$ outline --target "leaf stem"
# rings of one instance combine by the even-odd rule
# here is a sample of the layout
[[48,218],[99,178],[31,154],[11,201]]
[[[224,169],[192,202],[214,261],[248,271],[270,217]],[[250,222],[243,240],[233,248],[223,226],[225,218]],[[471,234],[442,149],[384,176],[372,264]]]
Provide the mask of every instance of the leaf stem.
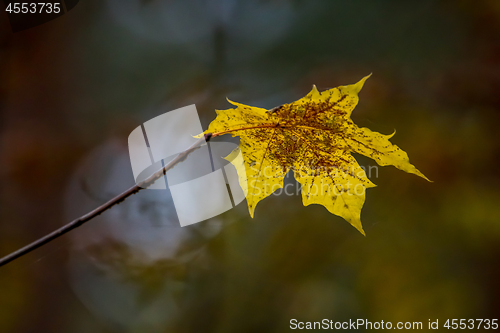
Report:
[[60,228],[22,248],[19,249],[0,259],[0,267],[30,252],[80,226],[96,217],[109,209],[125,200],[127,198],[143,189],[148,187],[158,179],[166,174],[166,172],[182,161],[193,151],[200,147],[204,142],[208,142],[212,137],[213,135],[209,133],[204,135],[190,147],[181,153],[173,160],[159,170],[143,181],[138,183],[112,199],[88,213],[68,223]]

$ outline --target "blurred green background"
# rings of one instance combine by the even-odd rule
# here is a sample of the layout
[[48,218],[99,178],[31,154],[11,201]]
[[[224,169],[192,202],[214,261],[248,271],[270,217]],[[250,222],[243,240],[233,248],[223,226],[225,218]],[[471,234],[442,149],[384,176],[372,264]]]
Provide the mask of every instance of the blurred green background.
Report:
[[[254,220],[249,217],[245,202],[217,218],[184,228],[175,227],[175,216],[168,193],[153,195],[143,192],[77,230],[0,269],[0,332],[288,332],[290,318],[302,321],[365,319],[373,321],[421,321],[469,318],[500,319],[500,132],[500,0],[341,1],[321,0],[230,1],[82,0],[78,6],[59,19],[13,35],[5,15],[0,15],[0,255],[4,255],[48,233],[134,184],[127,153],[127,135],[141,123],[169,110],[195,103],[205,129],[215,117],[214,110],[230,108],[225,98],[268,109],[304,96],[314,83],[321,90],[355,82],[371,72],[352,117],[357,124],[385,134],[398,130],[392,141],[408,152],[411,160],[434,184],[391,167],[380,168],[361,214],[367,238],[319,205],[303,207],[299,196],[272,196],[259,203]],[[356,156],[362,165],[371,166],[375,162]]]

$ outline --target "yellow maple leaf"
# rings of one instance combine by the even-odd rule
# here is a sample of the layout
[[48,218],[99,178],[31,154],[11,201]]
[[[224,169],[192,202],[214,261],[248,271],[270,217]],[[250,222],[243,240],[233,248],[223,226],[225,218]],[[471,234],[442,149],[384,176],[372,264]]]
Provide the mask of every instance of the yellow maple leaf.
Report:
[[312,91],[300,100],[268,110],[249,106],[230,101],[237,109],[217,110],[217,116],[205,133],[214,136],[229,134],[240,137],[240,146],[226,157],[236,168],[241,186],[246,196],[250,214],[253,218],[256,204],[283,186],[283,180],[287,172],[292,170],[296,179],[301,185],[303,205],[318,204],[325,206],[330,212],[343,218],[365,235],[360,220],[360,213],[365,200],[365,189],[376,186],[368,178],[351,153],[356,152],[372,158],[381,166],[392,165],[404,171],[415,174],[428,180],[425,176],[410,163],[407,154],[388,140],[394,135],[384,135],[355,125],[349,117],[359,100],[358,94],[369,75],[353,85],[343,86],[319,92],[314,85]]

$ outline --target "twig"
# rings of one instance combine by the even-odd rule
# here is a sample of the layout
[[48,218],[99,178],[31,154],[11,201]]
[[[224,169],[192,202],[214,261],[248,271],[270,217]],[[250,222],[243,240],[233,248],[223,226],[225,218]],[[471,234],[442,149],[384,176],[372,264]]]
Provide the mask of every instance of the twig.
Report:
[[62,227],[24,247],[0,259],[0,267],[24,255],[53,240],[89,221],[114,206],[118,204],[130,196],[138,192],[142,189],[148,187],[161,177],[165,175],[167,171],[171,169],[177,164],[184,160],[191,152],[200,147],[203,142],[208,142],[211,138],[213,134],[206,134],[203,136],[189,148],[182,152],[174,159],[162,168],[146,179],[130,188],[124,192],[88,213],[70,222]]

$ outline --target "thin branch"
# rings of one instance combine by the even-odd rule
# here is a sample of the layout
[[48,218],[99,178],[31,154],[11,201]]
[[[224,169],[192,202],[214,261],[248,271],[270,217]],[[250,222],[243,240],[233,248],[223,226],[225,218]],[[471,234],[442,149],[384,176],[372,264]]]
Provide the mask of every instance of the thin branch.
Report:
[[53,240],[80,226],[106,211],[142,189],[150,186],[158,179],[166,174],[166,172],[185,159],[191,152],[200,147],[202,143],[207,142],[212,138],[213,134],[205,134],[189,148],[182,152],[174,159],[162,168],[146,179],[130,188],[124,192],[88,213],[70,222],[62,227],[24,247],[0,259],[0,267],[24,255]]

